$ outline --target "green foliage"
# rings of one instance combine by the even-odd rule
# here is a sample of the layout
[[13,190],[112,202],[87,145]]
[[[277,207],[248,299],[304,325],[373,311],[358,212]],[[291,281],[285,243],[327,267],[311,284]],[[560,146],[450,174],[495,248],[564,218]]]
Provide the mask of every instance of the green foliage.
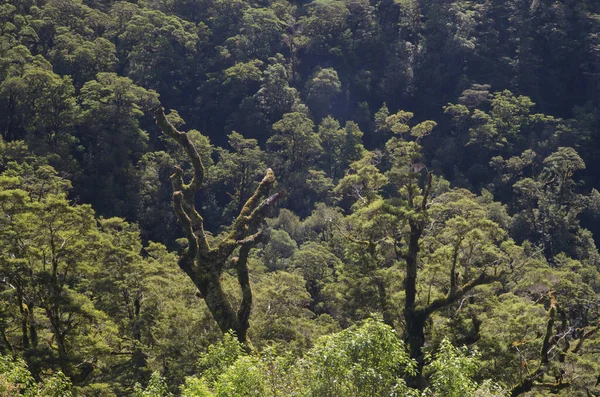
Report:
[[58,373],[49,378],[45,379],[42,385],[38,389],[37,395],[47,397],[72,397],[71,387],[72,387],[70,380],[61,372]]
[[[134,181],[135,171],[132,163],[137,162],[145,149],[148,139],[147,132],[140,127],[139,118],[157,103],[157,94],[135,85],[130,79],[119,76],[114,73],[99,73],[95,80],[87,81],[81,89],[79,97],[82,113],[82,121],[86,128],[81,130],[79,135],[82,175],[77,181],[77,185],[83,197],[87,202],[91,202],[99,213],[125,216],[132,213],[134,205]],[[100,188],[92,187],[84,182],[90,178],[94,179]]]
[[181,388],[181,393],[182,397],[214,397],[214,394],[210,390],[205,380],[192,377],[187,377],[184,384]]
[[250,357],[240,357],[219,377],[215,385],[215,397],[239,396],[242,397],[260,397],[267,394],[268,386],[263,371],[257,359]]
[[222,341],[209,347],[207,352],[200,355],[197,364],[198,370],[203,377],[209,381],[213,382],[222,374],[226,372],[229,367],[233,365],[240,356],[244,355],[243,345],[238,341],[232,333],[228,333],[223,335]]
[[428,367],[428,371],[432,372],[430,380],[432,395],[442,395],[450,397],[455,397],[469,395],[473,395],[478,386],[472,379],[478,370],[478,358],[476,354],[470,355],[462,349],[455,348],[448,340],[444,339],[441,344],[435,358]]
[[14,361],[7,356],[0,356],[0,395],[5,396],[15,395],[20,392],[24,393],[35,387],[35,382],[28,370],[25,362],[20,359]]
[[154,372],[151,377],[146,388],[142,388],[140,384],[136,384],[132,397],[169,397],[173,395],[169,391],[165,380],[158,372]]
[[304,114],[297,112],[284,114],[282,119],[273,125],[273,129],[277,132],[267,141],[267,145],[275,156],[275,161],[280,164],[279,168],[282,172],[297,171],[320,156],[323,150],[320,144],[318,136],[314,131],[314,123]]
[[339,80],[338,73],[333,68],[326,68],[315,71],[310,79],[306,82],[307,102],[312,109],[316,116],[322,115],[326,114],[331,107],[331,103],[334,98],[341,93],[341,84]]
[[384,395],[403,395],[408,389],[404,383],[403,376],[415,372],[415,363],[408,357],[403,343],[389,326],[373,320],[367,320],[362,326],[348,329],[337,334],[324,337],[308,352],[305,359],[306,385],[311,396],[326,396],[349,395],[357,396]]
[[[508,0],[504,1],[329,0],[305,1],[263,0],[146,0],[137,2],[98,0],[13,0],[0,3],[0,355],[0,395],[46,396],[178,395],[193,396],[238,395],[501,395],[505,394],[589,396],[597,394],[599,323],[598,185],[600,32],[600,2]],[[204,222],[206,239],[212,244],[230,231],[225,225],[238,214],[269,166],[276,171],[280,210],[248,260],[253,298],[248,345],[242,349],[228,336],[218,344],[220,332],[202,297],[176,263],[186,249],[172,206],[171,173],[181,163],[186,183],[192,174],[187,154],[174,141],[160,137],[150,114],[159,99],[172,110],[167,118],[178,127],[185,124],[206,168],[205,188],[194,203]],[[415,376],[361,356],[367,350],[402,363],[400,339],[417,359]],[[237,290],[234,263],[223,262],[220,282]],[[399,333],[393,339],[379,322],[355,325],[374,314]],[[385,351],[370,334],[391,347]],[[226,297],[239,303],[239,292]],[[415,343],[424,355],[414,354]]]
[[14,360],[6,356],[0,356],[0,396],[7,397],[22,395],[26,397],[72,397],[72,385],[69,379],[60,371],[50,376],[46,377],[43,381],[36,384],[28,369],[26,364],[23,360],[19,359]]
[[269,244],[265,251],[265,265],[272,270],[279,270],[287,268],[287,263],[297,249],[297,244],[289,235],[285,230],[274,230],[271,232]]
[[261,276],[254,285],[255,298],[254,307],[251,319],[250,337],[256,347],[260,349],[270,346],[278,347],[283,351],[300,352],[311,346],[314,340],[320,336],[337,329],[337,323],[327,315],[315,316],[314,312],[309,309],[312,303],[310,294],[305,287],[306,282],[300,273],[294,272],[277,271]]

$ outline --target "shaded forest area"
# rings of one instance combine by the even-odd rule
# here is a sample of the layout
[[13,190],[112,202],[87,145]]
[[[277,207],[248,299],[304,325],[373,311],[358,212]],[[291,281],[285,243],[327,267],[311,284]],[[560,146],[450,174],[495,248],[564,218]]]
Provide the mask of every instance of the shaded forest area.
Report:
[[289,396],[352,397],[392,396],[600,396],[600,192],[600,3],[590,0],[3,0],[0,5],[0,396],[195,397]]

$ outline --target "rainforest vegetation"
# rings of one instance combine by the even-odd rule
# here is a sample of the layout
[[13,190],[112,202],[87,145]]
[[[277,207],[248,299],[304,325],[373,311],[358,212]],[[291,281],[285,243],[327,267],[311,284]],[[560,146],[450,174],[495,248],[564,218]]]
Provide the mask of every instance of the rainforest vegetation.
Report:
[[600,134],[600,1],[586,0],[0,0],[0,396],[185,397],[568,396],[600,396]]

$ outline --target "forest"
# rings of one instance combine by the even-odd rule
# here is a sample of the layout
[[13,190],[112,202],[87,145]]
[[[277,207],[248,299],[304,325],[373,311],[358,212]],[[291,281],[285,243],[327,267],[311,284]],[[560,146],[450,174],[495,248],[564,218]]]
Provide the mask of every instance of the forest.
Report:
[[600,1],[577,0],[0,0],[0,397],[380,397],[499,397],[600,396],[600,101]]

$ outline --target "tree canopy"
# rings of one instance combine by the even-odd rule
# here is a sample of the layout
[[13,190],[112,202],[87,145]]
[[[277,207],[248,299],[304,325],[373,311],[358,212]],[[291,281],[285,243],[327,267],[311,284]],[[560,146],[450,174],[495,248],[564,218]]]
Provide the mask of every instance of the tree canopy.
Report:
[[600,252],[600,149],[600,3],[594,1],[540,0],[248,0],[6,0],[0,3],[0,396],[190,397],[227,396],[600,396]]

